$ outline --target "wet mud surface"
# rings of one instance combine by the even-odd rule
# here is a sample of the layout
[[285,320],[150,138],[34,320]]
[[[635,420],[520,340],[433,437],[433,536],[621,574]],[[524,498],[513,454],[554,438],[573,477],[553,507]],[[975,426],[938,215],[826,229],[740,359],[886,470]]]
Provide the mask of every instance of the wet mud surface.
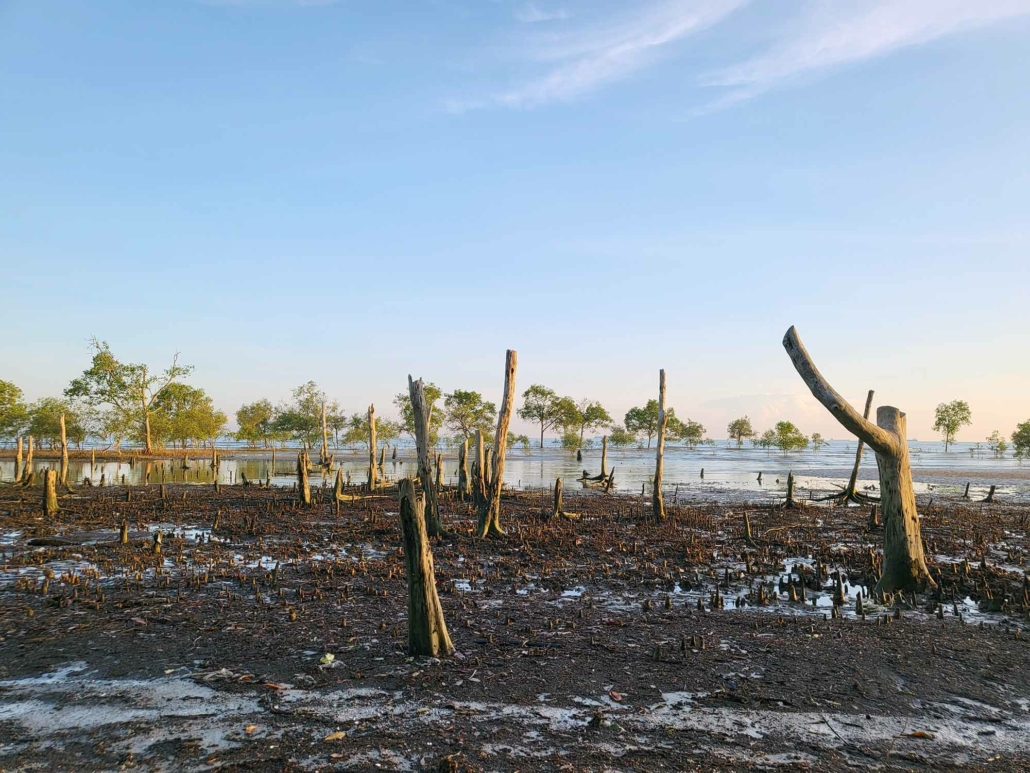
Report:
[[[923,535],[938,590],[877,604],[861,591],[874,585],[883,529],[868,526],[868,508],[812,507],[787,512],[762,506],[693,504],[681,496],[666,523],[653,523],[645,498],[566,492],[565,509],[578,519],[549,519],[548,496],[524,493],[504,500],[505,539],[479,540],[469,537],[474,519],[466,506],[445,495],[441,514],[456,536],[433,544],[438,589],[457,654],[444,659],[411,659],[406,653],[406,589],[394,495],[341,503],[300,508],[286,489],[176,484],[133,488],[77,489],[51,522],[41,518],[38,490],[0,487],[0,770],[853,770],[1025,770],[1030,764],[1030,684],[1025,559],[1030,506],[972,502],[935,493],[920,497]],[[118,542],[123,520],[130,541]]]

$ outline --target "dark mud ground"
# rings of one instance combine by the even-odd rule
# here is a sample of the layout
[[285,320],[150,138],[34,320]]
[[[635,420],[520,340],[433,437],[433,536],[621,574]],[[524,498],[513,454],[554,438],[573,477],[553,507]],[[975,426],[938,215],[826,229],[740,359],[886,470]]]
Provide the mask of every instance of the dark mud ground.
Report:
[[[393,496],[299,509],[286,490],[178,485],[131,488],[78,489],[51,522],[41,518],[39,489],[0,487],[0,770],[540,770],[1024,770],[1030,767],[1030,676],[1024,567],[1030,507],[948,501],[922,502],[923,534],[939,591],[878,606],[865,599],[865,620],[856,614],[856,595],[873,584],[883,530],[868,527],[868,508],[810,507],[796,511],[677,504],[666,524],[649,521],[642,497],[567,493],[564,507],[582,516],[576,521],[544,519],[545,498],[522,494],[503,503],[507,539],[480,541],[467,536],[474,522],[466,506],[445,497],[442,516],[457,537],[433,544],[438,586],[457,654],[450,658],[413,660],[406,655],[406,591]],[[840,572],[847,599],[834,611],[834,572]],[[116,543],[123,518],[131,529],[129,545]],[[162,554],[154,555],[152,534],[164,531]]]

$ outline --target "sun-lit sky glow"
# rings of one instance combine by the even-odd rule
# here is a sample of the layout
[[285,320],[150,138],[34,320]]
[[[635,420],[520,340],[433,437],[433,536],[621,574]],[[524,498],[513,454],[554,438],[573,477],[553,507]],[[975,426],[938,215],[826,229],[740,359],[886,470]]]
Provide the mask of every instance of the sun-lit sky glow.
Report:
[[57,394],[88,365],[87,338],[96,334],[124,358],[163,365],[176,350],[197,369],[193,377],[227,413],[256,398],[284,399],[297,384],[314,379],[351,413],[373,402],[387,415],[408,374],[499,399],[506,347],[519,350],[518,392],[538,382],[575,397],[599,398],[617,418],[657,393],[658,368],[667,369],[670,404],[720,439],[729,420],[747,412],[761,431],[783,417],[833,438],[845,433],[806,391],[779,343],[793,323],[830,383],[860,406],[867,389],[909,413],[909,436],[930,440],[934,405],[960,397],[971,404],[974,424],[959,439],[978,440],[1030,418],[1030,58],[1030,0],[821,0],[470,1],[130,0],[0,0],[0,273],[6,324],[0,343],[0,377],[21,385],[30,399]]

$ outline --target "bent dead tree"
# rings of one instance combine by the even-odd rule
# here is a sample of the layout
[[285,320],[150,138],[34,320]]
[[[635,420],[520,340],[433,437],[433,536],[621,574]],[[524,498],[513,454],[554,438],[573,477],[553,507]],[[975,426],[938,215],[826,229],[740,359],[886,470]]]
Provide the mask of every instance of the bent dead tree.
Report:
[[882,575],[873,592],[884,593],[913,589],[925,584],[935,586],[926,565],[912,480],[906,433],[906,416],[899,409],[888,406],[878,407],[876,425],[865,419],[840,395],[831,387],[816,367],[799,338],[793,325],[784,336],[783,344],[797,371],[818,401],[849,431],[872,448],[876,454],[880,483],[885,540]]
[[477,535],[481,537],[506,534],[500,525],[500,508],[504,469],[507,445],[506,441],[515,399],[515,388],[517,365],[517,351],[507,349],[503,397],[494,436],[494,447],[492,465],[485,463],[490,473],[485,500],[480,506]]
[[425,499],[415,491],[414,483],[410,478],[399,481],[400,518],[408,588],[408,654],[415,656],[437,656],[441,654],[451,655],[454,651],[447,629],[435,583],[434,565],[428,539],[424,512]]
[[440,521],[437,493],[433,484],[432,469],[429,454],[429,421],[430,413],[424,391],[424,384],[421,378],[415,382],[409,374],[409,399],[411,404],[418,462],[418,475],[425,497],[426,523],[429,536],[438,537],[446,536],[447,532]]
[[666,406],[666,378],[664,369],[660,370],[659,389],[658,436],[652,503],[652,514],[657,519],[664,519],[666,514],[662,491],[662,487],[664,464],[665,437],[667,421]]

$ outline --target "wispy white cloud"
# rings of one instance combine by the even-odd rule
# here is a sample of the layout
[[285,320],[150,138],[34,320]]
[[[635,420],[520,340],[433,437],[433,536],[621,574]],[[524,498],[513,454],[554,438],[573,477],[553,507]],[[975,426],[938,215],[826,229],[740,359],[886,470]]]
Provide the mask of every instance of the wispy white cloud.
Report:
[[516,9],[513,16],[519,21],[525,23],[536,23],[559,20],[564,20],[570,18],[570,13],[563,8],[548,10],[542,8],[535,3],[529,2]]
[[921,44],[943,37],[983,27],[1030,13],[1030,0],[821,0],[809,6],[809,10],[786,27],[769,49],[741,62],[702,76],[701,84],[732,88],[713,107],[722,107],[756,95],[804,74],[884,56],[903,48]]
[[567,100],[622,78],[650,63],[670,44],[716,24],[744,4],[746,0],[662,0],[643,4],[643,10],[602,24],[566,33],[550,35],[532,42],[528,49],[533,59],[548,66],[546,73],[488,99],[464,103],[472,107],[490,104],[527,108],[558,100]]

